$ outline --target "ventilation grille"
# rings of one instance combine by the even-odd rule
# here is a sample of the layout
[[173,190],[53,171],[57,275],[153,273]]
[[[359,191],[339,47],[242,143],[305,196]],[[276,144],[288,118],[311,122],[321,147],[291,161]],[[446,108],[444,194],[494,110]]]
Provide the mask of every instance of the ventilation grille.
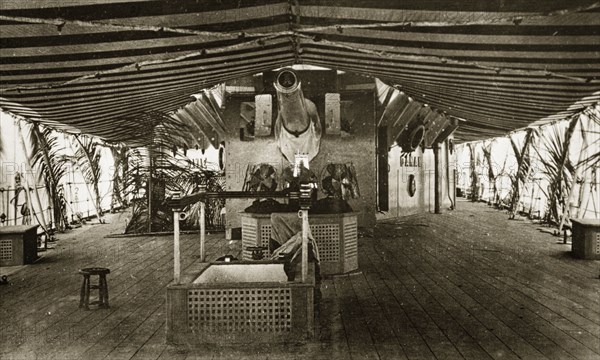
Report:
[[354,219],[350,220],[344,224],[344,255],[345,259],[356,258],[357,256],[357,241],[358,243],[357,221],[355,217]]
[[310,226],[312,234],[316,242],[318,247],[320,260],[326,262],[330,261],[335,262],[339,261],[340,243],[340,230],[338,224],[315,224]]
[[13,260],[13,251],[12,240],[8,239],[9,240],[0,240],[0,260],[11,261]]
[[272,226],[269,224],[265,224],[267,225],[261,225],[260,241],[260,245],[267,248],[266,250],[263,250],[263,256],[267,257],[268,256],[270,255],[268,250],[269,248],[269,241],[271,237],[272,230]]
[[199,330],[213,332],[268,332],[275,333],[290,332],[292,323],[292,297],[290,288],[278,288],[258,289],[218,289],[188,290],[188,325],[192,331]]
[[246,249],[249,247],[262,246],[266,248],[263,252],[263,257],[266,258],[270,255],[268,248],[269,248],[269,241],[271,237],[272,227],[270,224],[261,224],[261,221],[257,221],[253,219],[242,218],[242,241],[243,251],[242,255],[244,260],[252,260],[252,252]]
[[[340,259],[340,226],[337,224],[314,224],[310,225],[312,235],[317,243],[319,251],[320,260],[327,262],[338,262]],[[248,260],[252,259],[251,251],[245,249],[252,247],[259,245],[268,248],[270,239],[272,235],[272,225],[268,224],[262,224],[258,223],[252,219],[242,219],[242,225],[243,229],[242,233],[243,259]],[[356,221],[354,221],[354,236],[353,240],[349,240],[349,243],[354,244],[354,250],[349,250],[356,252]],[[269,256],[268,250],[264,250],[264,257]],[[346,253],[349,253],[347,248]]]
[[242,243],[243,253],[242,255],[245,260],[251,259],[251,251],[247,250],[248,247],[252,247],[257,246],[257,223],[251,219],[247,219],[243,218],[242,221]]

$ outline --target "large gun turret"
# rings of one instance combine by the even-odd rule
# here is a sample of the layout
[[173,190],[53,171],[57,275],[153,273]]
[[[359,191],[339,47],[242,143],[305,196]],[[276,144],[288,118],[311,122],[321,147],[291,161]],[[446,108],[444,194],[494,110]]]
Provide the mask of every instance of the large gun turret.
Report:
[[274,86],[277,92],[278,108],[278,114],[275,127],[275,135],[279,141],[280,149],[289,162],[293,162],[295,153],[308,154],[309,160],[315,157],[319,150],[319,146],[322,130],[320,121],[316,106],[311,100],[304,98],[299,77],[294,70],[287,68],[280,71],[277,75],[274,82]]

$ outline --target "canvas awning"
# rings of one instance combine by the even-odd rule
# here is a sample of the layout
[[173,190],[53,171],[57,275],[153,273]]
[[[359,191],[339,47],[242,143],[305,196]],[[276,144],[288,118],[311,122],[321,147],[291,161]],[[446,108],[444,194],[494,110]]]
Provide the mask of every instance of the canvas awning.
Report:
[[5,111],[68,131],[89,133],[111,141],[131,141],[132,134],[143,133],[144,122],[139,120],[151,112],[172,112],[195,100],[191,95],[217,83],[275,68],[300,63],[321,66],[378,77],[421,102],[446,113],[466,120],[456,134],[459,139],[468,140],[495,136],[532,124],[562,119],[600,100],[600,3],[586,0],[476,1],[463,2],[431,0],[385,1],[331,0],[265,1],[159,0],[70,0],[63,6],[40,0],[5,0],[0,3],[0,107]]

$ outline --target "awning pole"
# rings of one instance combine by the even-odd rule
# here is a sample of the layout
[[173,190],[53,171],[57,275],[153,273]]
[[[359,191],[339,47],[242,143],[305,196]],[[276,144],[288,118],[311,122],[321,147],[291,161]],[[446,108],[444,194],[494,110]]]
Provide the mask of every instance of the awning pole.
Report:
[[308,210],[300,210],[302,219],[302,256],[301,260],[302,272],[302,282],[306,282],[308,278],[308,235],[309,227],[308,214]]
[[205,218],[206,214],[205,213],[205,207],[206,205],[204,201],[200,201],[200,214],[199,218],[200,224],[200,261],[203,262],[205,261],[205,243],[206,237]]
[[147,215],[149,220],[148,223],[148,230],[147,228],[148,233],[152,233],[152,208],[153,186],[153,150],[153,143],[152,141],[149,147],[148,145],[149,161],[149,170],[147,186],[147,207],[148,211]]
[[440,143],[434,143],[433,147],[434,155],[434,162],[435,166],[434,173],[434,213],[441,214],[442,189],[442,184],[443,178],[442,169],[443,163],[441,158]]
[[178,210],[174,210],[173,214],[174,222],[174,281],[176,284],[180,284],[180,238],[179,221],[180,213]]

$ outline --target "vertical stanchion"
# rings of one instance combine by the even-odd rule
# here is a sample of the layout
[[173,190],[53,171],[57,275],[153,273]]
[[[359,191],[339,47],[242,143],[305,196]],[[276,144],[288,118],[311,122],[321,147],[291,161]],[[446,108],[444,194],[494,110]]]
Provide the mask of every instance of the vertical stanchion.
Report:
[[176,284],[180,284],[180,252],[179,223],[179,219],[180,213],[178,210],[174,210],[173,214],[174,222],[174,280]]
[[200,206],[200,214],[199,218],[200,224],[200,261],[203,262],[205,261],[205,240],[206,232],[205,223],[206,225],[205,218],[205,206],[206,206],[204,201],[201,201]]
[[302,269],[302,282],[306,282],[308,277],[308,233],[309,229],[308,214],[308,210],[301,210],[302,220],[302,261],[301,265]]
[[174,236],[174,241],[173,245],[174,253],[174,284],[180,284],[181,274],[180,251],[180,229],[179,224],[181,213],[183,208],[180,201],[180,192],[173,192],[170,206],[173,212]]
[[7,227],[9,225],[10,215],[10,194],[11,188],[12,187],[8,186],[6,192],[6,204],[5,202],[6,208],[6,223]]
[[434,166],[435,164],[434,173],[434,214],[441,214],[442,190],[443,173],[442,170],[443,163],[441,157],[440,144],[436,142],[433,146],[434,156]]
[[458,173],[457,169],[454,169],[453,172],[453,193],[452,195],[453,199],[454,209],[455,211],[457,207],[456,198],[457,179],[457,173]]
[[[149,166],[149,170],[147,186],[147,194],[148,200],[147,198],[148,219],[151,219],[148,223],[148,230],[147,228],[148,233],[152,233],[152,210],[153,186],[152,182],[153,182],[153,143],[152,141],[149,147],[148,145]],[[177,222],[178,224],[178,217]]]
[[[31,225],[31,221],[35,218],[35,209],[32,202],[31,197],[29,183],[27,179],[27,174],[25,174],[24,177],[25,187],[25,191],[24,191],[26,203],[29,208],[29,223],[27,223],[27,225]],[[23,219],[22,223],[26,225],[26,214],[23,214]],[[46,227],[42,225],[42,229]]]

